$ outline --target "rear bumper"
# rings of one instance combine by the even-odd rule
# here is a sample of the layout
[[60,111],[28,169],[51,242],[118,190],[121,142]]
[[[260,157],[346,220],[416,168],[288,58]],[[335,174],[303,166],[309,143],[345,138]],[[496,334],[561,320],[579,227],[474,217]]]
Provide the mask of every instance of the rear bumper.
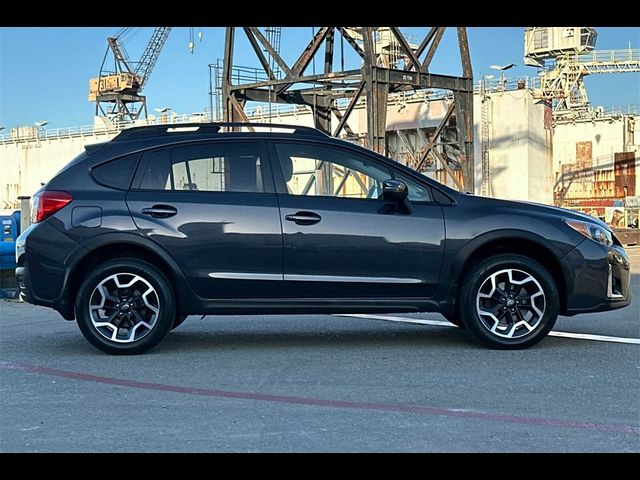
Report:
[[572,267],[573,277],[571,281],[573,286],[567,298],[567,306],[565,314],[570,316],[575,314],[614,310],[628,306],[631,302],[630,276],[631,277],[629,258],[624,249],[619,246],[604,247],[591,241],[584,241],[564,258]]
[[64,301],[64,297],[51,300],[44,298],[38,297],[33,294],[34,290],[28,268],[25,266],[20,266],[15,269],[16,280],[18,285],[20,300],[32,304],[51,308],[57,311],[64,318],[68,320],[73,320],[73,309]]
[[31,226],[18,237],[16,251],[17,255],[16,280],[18,284],[20,299],[26,302],[55,309],[67,320],[73,319],[73,305],[68,304],[67,286],[68,274],[66,266],[69,253],[78,249],[79,245],[45,221]]

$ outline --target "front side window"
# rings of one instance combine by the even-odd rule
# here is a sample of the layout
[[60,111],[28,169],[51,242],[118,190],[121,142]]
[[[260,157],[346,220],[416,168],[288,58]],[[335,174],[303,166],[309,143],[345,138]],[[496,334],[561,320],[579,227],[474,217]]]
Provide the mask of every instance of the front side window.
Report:
[[343,198],[378,199],[382,193],[382,181],[392,178],[389,169],[378,165],[365,158],[347,151],[318,146],[311,146],[299,144],[277,144],[276,148],[288,193],[292,195],[317,196],[326,196]]
[[235,143],[182,146],[148,153],[149,159],[140,188],[158,190],[178,190],[220,192],[238,192],[259,193],[264,192],[261,163],[258,143]]
[[375,163],[367,158],[348,151],[315,146],[292,144],[277,144],[276,148],[288,193],[294,195],[317,196],[329,196],[343,198],[378,199],[382,193],[382,182],[391,178],[400,180],[407,184],[409,200],[419,202],[431,201],[428,189],[401,173]]

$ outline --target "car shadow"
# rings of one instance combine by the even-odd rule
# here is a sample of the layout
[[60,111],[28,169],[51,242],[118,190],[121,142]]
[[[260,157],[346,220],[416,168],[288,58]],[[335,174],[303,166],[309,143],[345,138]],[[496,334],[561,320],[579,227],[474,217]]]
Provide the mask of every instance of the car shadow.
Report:
[[409,326],[391,328],[334,328],[323,330],[284,330],[264,329],[248,331],[244,328],[236,330],[215,331],[187,330],[170,332],[160,345],[151,352],[173,352],[215,349],[236,350],[299,349],[333,349],[337,347],[354,348],[396,348],[400,349],[408,347],[455,347],[474,346],[473,341],[469,334],[457,328],[429,328]]
[[[338,346],[350,349],[401,349],[409,347],[437,348],[444,347],[483,349],[476,344],[468,333],[458,328],[450,327],[429,327],[410,325],[382,325],[378,327],[361,328],[329,326],[325,328],[310,327],[306,330],[298,325],[289,329],[281,326],[266,328],[262,325],[253,329],[244,322],[237,328],[229,327],[228,322],[224,327],[224,332],[217,329],[214,321],[210,327],[188,325],[190,320],[195,324],[199,320],[189,318],[186,324],[171,332],[155,347],[143,356],[160,355],[210,350],[223,350],[248,351],[286,349],[292,350],[309,349],[326,349],[334,351]],[[37,345],[39,339],[32,339],[32,348],[45,350],[49,356],[106,355],[90,345],[78,332],[69,331],[64,334],[47,337],[46,344]]]

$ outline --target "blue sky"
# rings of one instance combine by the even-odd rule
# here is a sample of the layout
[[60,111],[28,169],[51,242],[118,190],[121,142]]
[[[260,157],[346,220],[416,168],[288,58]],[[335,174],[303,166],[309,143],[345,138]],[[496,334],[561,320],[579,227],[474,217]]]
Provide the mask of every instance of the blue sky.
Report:
[[[95,105],[87,101],[88,79],[97,75],[106,47],[106,38],[118,31],[120,27],[104,27],[0,28],[0,125],[8,129],[17,125],[31,125],[36,121],[47,120],[51,128],[92,124]],[[204,27],[202,43],[197,40],[193,55],[188,51],[189,29],[183,26],[173,29],[145,91],[150,109],[167,106],[180,113],[202,111],[209,105],[208,88],[209,74],[207,66],[223,56],[224,27]],[[468,33],[475,78],[495,72],[488,68],[492,64],[516,63],[517,67],[509,71],[515,76],[535,76],[536,70],[523,64],[523,27],[470,27]],[[586,83],[592,105],[613,105],[640,104],[640,74],[597,75],[587,77]],[[599,34],[597,49],[610,49],[631,48],[640,48],[640,28],[624,27],[597,27]],[[449,28],[431,67],[432,72],[457,74],[460,70],[454,29]],[[285,60],[293,61],[311,35],[311,27],[283,28],[281,50]],[[253,59],[246,37],[239,30],[234,64],[258,66]],[[138,57],[151,34],[152,28],[141,28],[127,47],[132,58]],[[359,61],[345,43],[345,67],[358,68]],[[424,35],[426,28],[410,27],[402,30],[409,34]]]

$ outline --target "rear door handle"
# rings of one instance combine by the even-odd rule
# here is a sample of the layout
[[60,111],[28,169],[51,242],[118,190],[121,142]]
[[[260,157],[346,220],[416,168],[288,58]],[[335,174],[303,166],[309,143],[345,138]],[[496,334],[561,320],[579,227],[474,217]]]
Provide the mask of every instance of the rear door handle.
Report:
[[306,211],[300,211],[293,214],[289,214],[285,216],[285,220],[294,222],[299,225],[312,225],[321,222],[321,216],[315,213]]
[[154,205],[150,208],[142,208],[142,214],[149,215],[156,218],[165,218],[173,216],[177,214],[177,210],[175,207],[168,205]]

